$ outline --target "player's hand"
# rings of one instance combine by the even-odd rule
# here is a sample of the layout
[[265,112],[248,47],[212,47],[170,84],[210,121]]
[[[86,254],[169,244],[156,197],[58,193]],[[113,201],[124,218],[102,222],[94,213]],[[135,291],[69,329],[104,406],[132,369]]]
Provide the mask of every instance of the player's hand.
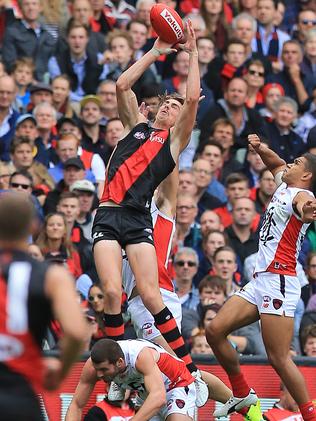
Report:
[[56,358],[48,357],[50,358],[44,358],[44,376],[43,385],[45,389],[50,390],[54,390],[58,388],[62,380],[62,375],[61,377],[62,369],[62,364],[60,360]]
[[198,54],[198,52],[196,42],[196,38],[192,23],[192,22],[189,18],[186,24],[186,42],[183,44],[178,44],[179,48],[189,53],[189,54],[194,53]]
[[305,202],[302,208],[304,222],[312,222],[316,220],[316,199],[312,199],[314,200],[309,200]]
[[149,106],[146,106],[145,102],[142,102],[139,107],[139,113],[143,115],[147,120],[148,116],[150,109],[149,111]]
[[261,142],[259,136],[255,134],[252,134],[248,135],[249,150],[252,150],[257,151],[259,148],[261,144]]
[[172,48],[172,44],[168,43],[164,41],[159,37],[158,37],[155,42],[153,46],[153,48],[159,51],[160,53],[160,55],[166,55],[177,52],[177,50],[176,48]]

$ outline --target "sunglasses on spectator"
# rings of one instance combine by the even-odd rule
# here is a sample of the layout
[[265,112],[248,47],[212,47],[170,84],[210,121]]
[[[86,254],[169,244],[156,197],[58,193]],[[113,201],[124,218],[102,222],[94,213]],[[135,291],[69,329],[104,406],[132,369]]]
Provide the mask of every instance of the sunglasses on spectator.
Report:
[[302,21],[301,19],[301,24],[302,24],[306,25],[310,23],[314,25],[316,25],[316,20],[307,19],[303,19]]
[[32,186],[28,184],[16,183],[12,182],[11,184],[10,182],[10,186],[14,188],[18,188],[20,187],[25,190],[26,190]]
[[195,267],[197,265],[196,262],[192,261],[188,261],[178,260],[180,261],[176,261],[175,264],[180,267],[184,267],[186,264],[190,267]]
[[90,295],[88,298],[89,303],[90,302],[93,302],[97,300],[98,299],[100,300],[104,298],[104,295],[102,294],[98,294],[95,296]]
[[260,77],[264,77],[265,73],[264,75],[264,72],[260,72],[252,69],[249,69],[249,74],[252,75],[256,75]]

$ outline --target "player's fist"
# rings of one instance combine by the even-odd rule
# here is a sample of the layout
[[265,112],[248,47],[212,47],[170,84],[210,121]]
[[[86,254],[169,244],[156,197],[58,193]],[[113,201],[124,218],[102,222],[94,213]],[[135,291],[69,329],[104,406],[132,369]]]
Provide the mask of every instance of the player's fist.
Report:
[[248,149],[258,150],[261,144],[261,142],[259,136],[255,134],[252,134],[248,135],[248,140],[250,148]]

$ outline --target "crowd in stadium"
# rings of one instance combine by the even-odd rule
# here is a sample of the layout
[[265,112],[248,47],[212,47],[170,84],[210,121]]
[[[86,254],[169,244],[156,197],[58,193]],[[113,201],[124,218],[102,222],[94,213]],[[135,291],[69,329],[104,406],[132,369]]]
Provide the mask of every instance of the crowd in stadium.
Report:
[[[205,328],[228,298],[251,279],[258,247],[258,234],[264,211],[276,188],[274,178],[255,151],[247,149],[249,134],[255,133],[288,163],[307,151],[316,154],[316,0],[200,0],[165,1],[167,5],[176,9],[185,21],[191,19],[197,39],[198,55],[202,90],[195,127],[188,146],[181,155],[175,232],[168,269],[183,309],[182,332],[193,353],[213,354],[205,338]],[[155,0],[76,0],[70,1],[0,0],[0,189],[18,191],[29,196],[37,210],[28,252],[35,258],[65,265],[73,276],[90,329],[90,339],[86,344],[86,352],[99,338],[104,337],[103,304],[104,297],[93,260],[91,231],[94,215],[103,190],[107,163],[124,130],[118,115],[116,95],[116,81],[123,72],[151,48],[157,36],[151,27],[150,12]],[[295,314],[295,332],[292,344],[292,354],[316,357],[316,224],[312,223],[304,240],[297,267],[303,293]],[[176,53],[160,57],[142,76],[133,88],[140,106],[144,102],[149,121],[154,119],[163,92],[185,94],[189,65],[189,54],[181,49]],[[266,355],[258,322],[233,332],[229,339],[239,353],[247,355]],[[43,345],[44,349],[55,349],[62,332],[57,322],[52,324]],[[127,339],[135,336],[126,310],[124,314]],[[126,309],[126,298],[122,293],[122,309]]]

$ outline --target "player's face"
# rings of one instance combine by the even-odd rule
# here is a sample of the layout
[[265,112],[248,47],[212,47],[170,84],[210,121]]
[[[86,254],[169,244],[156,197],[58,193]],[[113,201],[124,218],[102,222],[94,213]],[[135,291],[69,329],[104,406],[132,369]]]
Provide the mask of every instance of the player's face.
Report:
[[157,123],[163,123],[165,126],[170,128],[173,127],[180,112],[182,108],[182,106],[179,101],[172,99],[167,99],[159,108],[156,118]]
[[296,159],[295,159],[293,163],[287,165],[283,173],[282,177],[282,181],[288,184],[291,184],[297,182],[306,172],[306,160],[304,157],[300,157]]
[[107,361],[100,363],[97,364],[93,363],[93,365],[96,371],[97,377],[100,380],[102,380],[108,383],[112,381],[118,374],[123,372],[125,368],[125,364],[123,360],[121,358],[114,364],[112,364]]

